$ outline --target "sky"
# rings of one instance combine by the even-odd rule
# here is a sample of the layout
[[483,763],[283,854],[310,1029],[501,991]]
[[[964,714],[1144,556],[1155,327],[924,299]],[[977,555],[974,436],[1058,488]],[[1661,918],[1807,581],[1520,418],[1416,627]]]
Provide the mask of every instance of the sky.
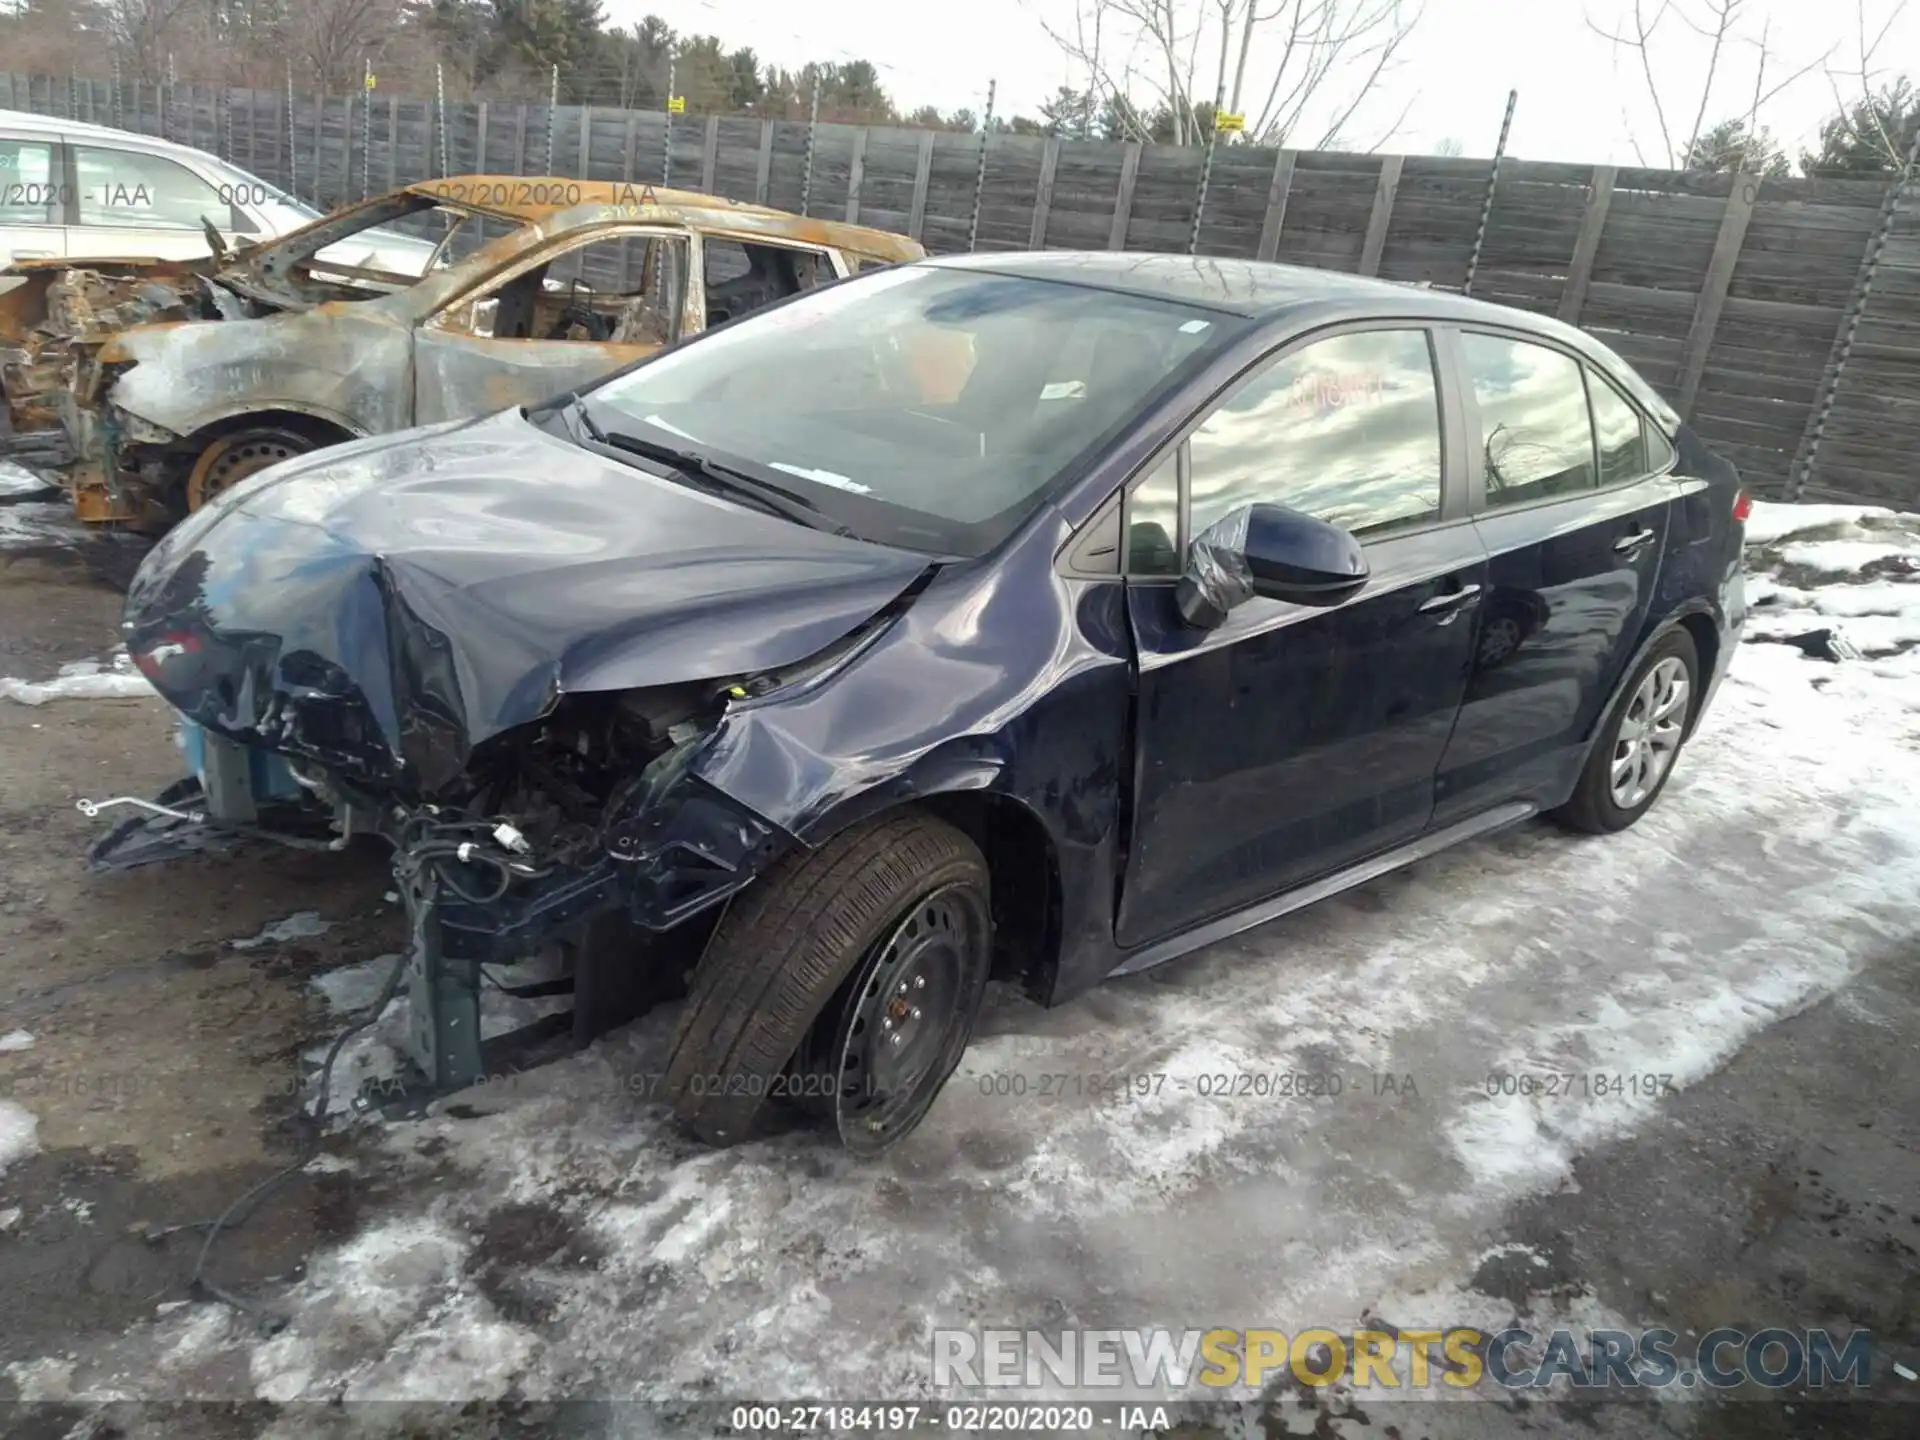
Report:
[[[1588,27],[1588,18],[1611,28],[1634,0],[1428,0],[1395,68],[1369,90],[1346,133],[1347,148],[1427,153],[1451,139],[1470,157],[1493,152],[1509,88],[1519,91],[1508,154],[1528,159],[1661,165],[1666,159],[1637,55],[1622,54]],[[729,46],[751,44],[765,62],[794,67],[809,59],[870,59],[902,110],[930,103],[944,110],[984,109],[989,79],[997,81],[996,113],[1030,113],[1062,83],[1083,84],[1084,72],[1067,60],[1046,30],[1071,28],[1075,0],[968,0],[950,8],[831,0],[602,0],[609,23],[628,23],[655,12],[681,33],[716,33]],[[1902,60],[1920,82],[1920,0],[1737,0],[1736,41],[1727,48],[1708,100],[1706,124],[1750,109],[1763,29],[1768,53],[1765,89],[1826,54],[1831,57],[1766,104],[1759,114],[1792,155],[1814,139],[1820,121],[1837,107],[1827,70],[1859,72],[1859,14],[1870,35],[1892,20],[1873,67],[1895,75]],[[1705,23],[1716,0],[1669,0],[1675,6],[1656,33],[1654,75],[1676,147],[1685,139],[1700,101],[1709,43],[1683,26],[1686,17]],[[1173,0],[1183,15],[1211,12],[1210,0]],[[1202,46],[1203,93],[1211,92],[1214,64]],[[1263,66],[1257,45],[1249,66],[1249,91]],[[1311,146],[1319,139],[1317,128],[1294,142]],[[1857,90],[1858,81],[1841,73],[1836,83]],[[1650,16],[1661,0],[1642,0]]]

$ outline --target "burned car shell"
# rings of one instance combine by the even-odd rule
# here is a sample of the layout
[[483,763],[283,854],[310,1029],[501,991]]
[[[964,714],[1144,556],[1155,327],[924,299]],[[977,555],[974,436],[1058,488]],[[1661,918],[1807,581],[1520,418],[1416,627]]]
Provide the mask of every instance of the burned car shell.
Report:
[[[886,264],[922,256],[918,243],[872,228],[806,218],[708,195],[629,183],[468,176],[416,184],[340,212],[288,237],[217,261],[31,262],[15,268],[32,282],[0,298],[0,333],[20,343],[3,368],[13,432],[30,438],[57,418],[68,481],[83,520],[144,520],[165,509],[196,437],[244,416],[305,416],[342,440],[543,400],[643,357],[659,343],[490,337],[426,323],[508,278],[600,239],[662,235],[810,247],[844,276],[860,263]],[[460,262],[384,295],[352,300],[314,283],[314,272],[330,275],[343,268],[316,263],[317,252],[367,228],[428,207],[519,226]],[[709,322],[703,245],[691,242],[677,328],[682,335],[698,334]],[[223,319],[178,318],[211,309]]]

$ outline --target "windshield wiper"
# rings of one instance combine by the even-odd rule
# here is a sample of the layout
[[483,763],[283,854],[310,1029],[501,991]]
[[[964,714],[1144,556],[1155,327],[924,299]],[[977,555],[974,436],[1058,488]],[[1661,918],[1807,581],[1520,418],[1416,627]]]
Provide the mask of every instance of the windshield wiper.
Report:
[[827,518],[814,503],[798,493],[702,455],[622,431],[606,431],[590,417],[582,397],[575,396],[565,409],[594,441],[666,465],[724,495],[747,498],[770,513],[847,538],[858,538],[850,527]]

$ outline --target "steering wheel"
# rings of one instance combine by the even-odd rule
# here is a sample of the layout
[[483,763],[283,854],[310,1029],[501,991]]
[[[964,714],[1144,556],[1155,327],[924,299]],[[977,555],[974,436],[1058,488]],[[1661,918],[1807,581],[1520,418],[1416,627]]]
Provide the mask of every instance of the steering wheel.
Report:
[[585,338],[590,341],[604,342],[612,339],[616,326],[615,318],[594,311],[578,300],[579,290],[577,280],[570,280],[566,305],[562,308],[549,331],[543,338],[549,340],[564,340],[570,338],[568,333],[576,324],[586,332]]

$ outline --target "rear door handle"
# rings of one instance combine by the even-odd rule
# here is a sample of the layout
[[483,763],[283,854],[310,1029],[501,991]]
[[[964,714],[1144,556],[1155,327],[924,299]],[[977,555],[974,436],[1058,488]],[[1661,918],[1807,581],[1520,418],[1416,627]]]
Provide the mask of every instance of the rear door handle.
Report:
[[1656,538],[1655,533],[1651,528],[1643,528],[1637,531],[1626,534],[1615,541],[1613,547],[1616,552],[1625,555],[1633,555]]
[[1424,613],[1449,612],[1454,612],[1479,595],[1482,588],[1478,583],[1464,585],[1458,589],[1438,594],[1421,603],[1417,608]]

